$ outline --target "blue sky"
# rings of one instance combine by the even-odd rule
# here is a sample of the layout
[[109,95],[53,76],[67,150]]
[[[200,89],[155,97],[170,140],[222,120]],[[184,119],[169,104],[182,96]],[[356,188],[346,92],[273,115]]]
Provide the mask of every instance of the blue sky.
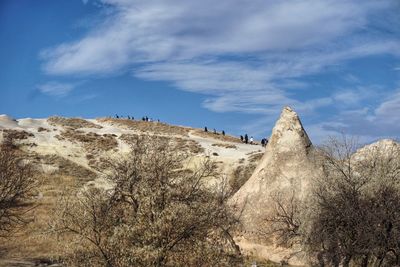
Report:
[[314,142],[319,142],[330,135],[344,133],[358,136],[363,142],[385,137],[399,138],[400,132],[400,0],[284,0],[280,1],[264,0],[84,0],[0,0],[0,114],[8,114],[14,117],[46,117],[52,115],[98,117],[117,114],[139,117],[146,115],[169,123],[199,127],[206,126],[237,135],[247,133],[258,138],[268,136],[283,106],[290,105],[299,113],[306,129]]

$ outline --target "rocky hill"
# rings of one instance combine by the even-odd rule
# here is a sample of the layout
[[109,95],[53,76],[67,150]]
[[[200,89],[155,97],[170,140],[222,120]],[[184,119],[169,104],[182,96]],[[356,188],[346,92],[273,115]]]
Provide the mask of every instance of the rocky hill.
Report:
[[84,177],[89,181],[94,180],[96,176],[104,170],[106,161],[129,152],[130,144],[140,137],[145,135],[154,138],[162,138],[167,139],[175,150],[187,153],[195,160],[210,156],[219,166],[221,174],[229,175],[238,168],[243,168],[257,160],[256,155],[261,153],[263,149],[260,145],[254,145],[244,144],[236,137],[208,132],[202,130],[156,122],[137,121],[125,119],[113,119],[109,118],[91,119],[52,117],[45,119],[21,119],[15,120],[6,115],[0,115],[0,139],[12,139],[46,174],[59,173],[65,173],[74,174],[79,177]]
[[[209,156],[217,163],[220,174],[229,178],[231,187],[238,191],[230,198],[230,204],[241,218],[242,230],[234,237],[244,253],[255,257],[279,262],[290,258],[289,264],[300,265],[304,263],[302,256],[292,257],[296,250],[279,247],[275,239],[265,235],[268,228],[268,218],[274,210],[278,199],[302,201],[307,197],[313,178],[317,175],[319,170],[315,160],[315,150],[297,114],[290,107],[285,107],[273,130],[266,149],[258,145],[243,144],[237,137],[205,132],[201,129],[170,125],[164,123],[105,118],[91,119],[52,117],[45,119],[23,119],[15,120],[5,115],[0,115],[0,141],[12,140],[19,150],[29,161],[33,162],[37,169],[44,177],[38,191],[40,203],[35,216],[35,222],[27,230],[30,234],[10,246],[15,248],[10,254],[17,258],[38,257],[48,258],[57,253],[54,245],[39,237],[43,234],[37,229],[43,229],[50,218],[51,209],[55,208],[55,200],[70,184],[89,185],[108,188],[112,187],[100,177],[107,168],[107,160],[118,158],[129,152],[131,143],[136,141],[142,136],[167,139],[174,150],[186,153],[191,157],[187,164],[192,164]],[[382,140],[358,150],[354,155],[354,159],[358,160],[369,156],[373,153],[389,153],[400,144],[392,140]]]

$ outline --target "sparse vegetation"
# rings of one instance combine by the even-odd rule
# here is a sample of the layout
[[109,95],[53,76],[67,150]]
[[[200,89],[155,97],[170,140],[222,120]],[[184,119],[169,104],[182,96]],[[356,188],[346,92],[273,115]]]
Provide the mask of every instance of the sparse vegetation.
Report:
[[32,170],[29,164],[23,161],[23,159],[19,157],[15,150],[15,147],[6,144],[0,144],[0,238],[4,238],[10,236],[17,227],[25,225],[28,221],[28,211],[32,208],[29,203],[32,192],[36,184],[36,179],[34,178]]
[[232,144],[222,143],[214,143],[216,144],[212,144],[212,146],[221,147],[229,149],[237,149],[237,146]]
[[314,187],[308,200],[303,201],[289,196],[276,199],[277,213],[269,220],[275,223],[274,232],[284,245],[301,244],[312,265],[319,266],[363,266],[398,266],[400,262],[400,185],[400,148],[397,144],[385,147],[373,147],[353,154],[359,146],[351,139],[345,138],[341,141],[333,139],[319,150],[317,159],[320,163],[321,173],[314,181]]
[[[163,141],[168,143],[168,146],[171,150],[180,151],[184,153],[198,154],[204,152],[204,148],[199,144],[196,141],[188,139],[178,137],[158,136],[149,136],[146,138],[153,140],[163,140]],[[135,144],[141,138],[140,135],[136,134],[123,134],[118,138],[129,144]]]
[[236,137],[228,135],[224,135],[216,133],[215,135],[214,133],[207,131],[209,132],[206,132],[202,131],[204,130],[198,129],[194,131],[193,130],[193,134],[201,137],[208,138],[212,138],[221,141],[238,143],[242,143],[240,139]]
[[66,255],[69,263],[74,266],[221,266],[234,266],[241,260],[240,253],[230,233],[236,226],[236,221],[225,204],[226,199],[230,194],[224,182],[212,189],[206,186],[205,180],[216,176],[214,164],[210,161],[203,162],[196,170],[186,171],[181,162],[188,156],[169,148],[169,142],[164,139],[150,139],[140,138],[132,147],[132,152],[127,159],[122,159],[114,164],[112,174],[107,178],[115,185],[114,190],[108,191],[92,188],[85,191],[79,191],[75,197],[65,198],[58,214],[59,219],[55,226],[61,238],[66,234],[71,234],[76,237],[73,241],[70,254]]
[[34,136],[34,134],[23,130],[5,129],[2,130],[3,134],[3,139],[22,140],[24,140]]
[[46,128],[42,127],[38,127],[37,131],[40,132],[50,132],[50,130]]
[[70,118],[58,117],[54,116],[56,117],[51,117],[47,119],[50,125],[55,126],[60,126],[67,127],[74,130],[82,128],[96,128],[101,130],[102,126],[96,124],[80,118]]
[[100,151],[109,151],[118,148],[118,142],[113,134],[106,134],[102,135],[92,132],[86,133],[82,131],[78,130],[73,130],[69,129],[61,132],[61,134],[56,137],[60,140],[66,139],[72,142],[78,142],[82,143],[87,152],[92,152],[92,153]]
[[149,134],[150,133],[156,134],[173,135],[179,135],[187,137],[190,129],[185,127],[170,125],[165,123],[157,122],[150,122],[133,120],[123,119],[101,118],[96,120],[100,122],[105,122],[114,125],[121,126],[127,129]]
[[239,190],[246,182],[251,176],[258,164],[264,153],[255,153],[257,154],[252,154],[249,158],[249,163],[245,165],[244,164],[245,160],[240,158],[239,163],[240,164],[233,171],[229,181],[229,184],[233,192],[233,193]]

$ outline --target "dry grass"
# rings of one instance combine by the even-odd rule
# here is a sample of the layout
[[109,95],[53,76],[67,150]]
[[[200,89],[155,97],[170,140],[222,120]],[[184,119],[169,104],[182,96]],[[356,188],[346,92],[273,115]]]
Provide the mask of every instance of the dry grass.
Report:
[[260,161],[264,154],[264,152],[256,152],[252,154],[251,154],[248,159],[249,162],[253,163],[258,164],[259,160]]
[[240,139],[236,137],[228,135],[224,135],[217,133],[215,134],[211,132],[204,132],[204,131],[200,129],[196,129],[193,133],[194,135],[206,138],[210,138],[222,141],[238,143],[242,143]]
[[[176,151],[186,152],[187,153],[196,154],[203,153],[204,149],[200,144],[193,140],[177,137],[155,136],[148,136],[148,137],[156,139],[161,139],[168,140],[169,143],[171,143],[171,148]],[[140,135],[136,134],[122,134],[119,138],[128,144],[134,144],[140,137]]]
[[146,133],[160,134],[171,135],[175,135],[188,136],[190,128],[183,127],[171,125],[165,123],[157,122],[151,122],[139,121],[124,119],[101,118],[96,120],[100,121],[98,122],[103,122],[120,127],[122,127],[126,129],[133,130]]
[[68,140],[74,143],[82,143],[86,151],[93,153],[101,151],[109,151],[118,148],[118,142],[115,137],[117,135],[109,134],[105,134],[101,135],[93,132],[86,133],[82,131],[76,130],[67,129],[67,130],[61,132],[60,134],[55,137],[60,140]]
[[239,161],[240,165],[237,166],[233,171],[231,176],[229,180],[229,184],[234,193],[235,192],[241,188],[251,176],[261,159],[264,153],[263,152],[259,152],[251,155],[248,160],[249,162],[248,164],[244,164],[245,161],[241,159]]
[[108,159],[102,156],[104,152],[111,151],[117,151],[118,147],[118,142],[115,134],[105,134],[101,135],[93,132],[87,133],[77,130],[72,130],[68,129],[61,132],[61,134],[56,136],[57,139],[62,140],[68,140],[74,143],[81,143],[86,151],[86,159],[88,160],[88,164],[93,170],[101,171],[105,169],[109,166]]
[[37,131],[40,132],[50,132],[50,130],[46,128],[42,127],[39,127]]
[[95,128],[99,129],[103,127],[83,119],[79,118],[71,118],[55,117],[51,117],[47,119],[47,120],[50,125],[67,127],[72,129],[87,128]]
[[5,129],[2,130],[3,134],[3,138],[5,139],[16,140],[24,140],[29,138],[30,137],[34,137],[34,134],[23,130]]
[[[58,208],[57,201],[61,194],[66,191],[66,188],[73,188],[77,186],[75,178],[71,176],[59,175],[43,175],[42,173],[40,186],[37,190],[38,194],[32,201],[33,210],[30,216],[31,222],[23,229],[16,233],[14,237],[7,240],[2,244],[4,254],[1,258],[6,259],[22,259],[27,262],[27,265],[17,265],[20,266],[43,266],[38,263],[50,263],[59,261],[64,254],[63,247],[52,232],[51,226],[51,222],[55,220],[54,215],[54,210]],[[10,262],[6,261],[3,266],[9,266]],[[0,267],[2,265],[0,260]],[[68,242],[66,239],[64,242]]]
[[41,157],[41,163],[54,166],[58,168],[54,173],[56,175],[75,177],[77,180],[83,183],[96,179],[96,174],[92,171],[67,159],[61,157],[57,155],[45,155]]
[[212,146],[221,147],[231,149],[237,149],[237,146],[232,144],[220,143],[214,143],[216,144],[212,144]]
[[[29,222],[25,227],[17,230],[12,237],[5,239],[0,239],[0,266],[46,266],[51,263],[60,259],[64,253],[60,244],[51,232],[50,224],[55,220],[54,215],[54,211],[58,208],[57,201],[61,194],[69,188],[79,188],[89,179],[94,179],[94,173],[87,169],[68,160],[56,155],[39,155],[33,152],[25,152],[19,144],[16,148],[17,155],[27,159],[34,167],[34,174],[39,182],[37,187],[32,194],[28,204],[31,208],[30,212],[26,213],[25,215]],[[55,166],[59,169],[51,174],[42,173],[41,164],[46,164]]]

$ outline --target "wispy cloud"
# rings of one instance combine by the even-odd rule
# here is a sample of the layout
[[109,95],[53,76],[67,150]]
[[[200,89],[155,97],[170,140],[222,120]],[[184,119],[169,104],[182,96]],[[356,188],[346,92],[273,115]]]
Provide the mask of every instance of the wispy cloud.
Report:
[[44,83],[37,86],[37,89],[42,93],[51,96],[60,97],[64,97],[68,95],[76,86],[76,84],[68,83],[63,83],[52,81],[50,82]]
[[[397,19],[395,10],[399,8],[396,0],[373,1],[341,0],[302,1],[236,0],[169,0],[140,1],[136,0],[102,0],[103,8],[109,9],[102,22],[95,26],[83,38],[70,43],[64,43],[41,52],[44,71],[51,75],[110,75],[123,71],[130,71],[134,77],[147,80],[166,81],[182,90],[205,94],[209,96],[202,106],[217,112],[237,111],[251,113],[276,115],[283,105],[291,105],[303,113],[310,113],[319,108],[337,104],[343,106],[342,112],[359,108],[361,103],[365,100],[364,93],[355,88],[333,92],[306,100],[293,93],[293,89],[300,88],[304,91],[313,90],[312,86],[301,80],[306,76],[318,74],[349,60],[375,55],[386,54],[400,56],[399,30],[393,29],[393,20]],[[347,82],[360,86],[360,82],[356,76],[347,75]],[[335,126],[349,123],[334,121]],[[383,108],[372,112],[376,117]]]
[[376,107],[361,107],[357,109],[346,109],[341,111],[330,120],[319,124],[322,129],[329,131],[343,132],[349,134],[367,137],[371,139],[378,137],[396,137],[400,131],[400,117],[397,115],[400,114],[400,89],[392,92]]

